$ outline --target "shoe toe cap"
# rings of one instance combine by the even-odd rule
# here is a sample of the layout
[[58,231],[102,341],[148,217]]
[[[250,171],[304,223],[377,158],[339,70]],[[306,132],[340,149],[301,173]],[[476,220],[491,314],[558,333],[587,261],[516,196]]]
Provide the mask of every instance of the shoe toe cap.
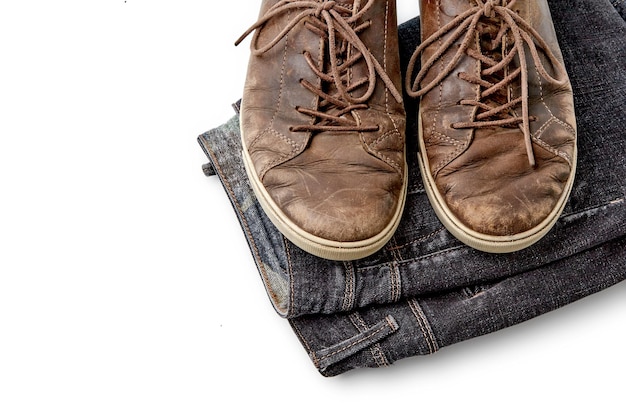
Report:
[[315,147],[297,157],[268,171],[263,180],[265,187],[276,204],[292,223],[306,232],[323,239],[338,242],[357,242],[372,238],[384,231],[398,214],[404,192],[403,177],[387,164],[365,152],[360,142],[355,142],[353,146],[347,146],[346,141],[336,144],[336,153],[332,142],[327,143],[323,150],[319,149],[322,141],[318,139]]

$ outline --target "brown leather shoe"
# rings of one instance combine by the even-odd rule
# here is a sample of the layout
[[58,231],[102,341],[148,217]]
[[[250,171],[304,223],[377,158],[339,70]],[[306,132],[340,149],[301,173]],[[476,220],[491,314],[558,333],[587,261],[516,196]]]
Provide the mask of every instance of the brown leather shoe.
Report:
[[264,0],[261,7],[260,18],[236,43],[255,30],[241,110],[241,124],[244,163],[253,189],[268,217],[287,238],[306,251],[327,259],[346,260],[364,257],[381,248],[391,237],[398,225],[403,209],[406,191],[405,136],[405,115],[402,102],[395,0],[340,1]]
[[[576,164],[576,130],[572,91],[564,66],[546,0],[421,0],[422,42],[410,61],[405,86],[411,96],[420,97],[419,130],[420,164],[427,194],[440,220],[461,241],[477,249],[492,252],[510,252],[529,246],[545,235],[554,224],[563,209],[572,186]],[[421,54],[421,71],[412,79],[417,59]]]

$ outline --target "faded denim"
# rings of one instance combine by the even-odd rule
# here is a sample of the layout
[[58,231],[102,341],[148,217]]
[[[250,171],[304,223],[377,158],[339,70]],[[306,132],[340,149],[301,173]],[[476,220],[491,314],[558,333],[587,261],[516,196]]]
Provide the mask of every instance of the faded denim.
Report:
[[[439,222],[427,199],[417,165],[416,119],[417,102],[406,97],[409,187],[404,217],[395,235],[383,249],[368,258],[349,262],[328,261],[308,254],[287,241],[267,219],[250,188],[242,163],[238,120],[236,116],[223,125],[200,136],[199,141],[210,162],[204,168],[207,175],[217,174],[230,198],[271,301],[279,315],[288,319],[314,364],[323,375],[333,376],[355,368],[386,366],[402,358],[433,353],[442,347],[516,324],[550,311],[626,279],[626,41],[625,2],[613,0],[561,0],[550,2],[553,19],[574,92],[578,127],[578,167],[576,179],[569,201],[556,225],[548,235],[530,248],[508,254],[491,254],[477,251],[460,243]],[[419,18],[400,25],[399,34],[403,69],[419,41]]]

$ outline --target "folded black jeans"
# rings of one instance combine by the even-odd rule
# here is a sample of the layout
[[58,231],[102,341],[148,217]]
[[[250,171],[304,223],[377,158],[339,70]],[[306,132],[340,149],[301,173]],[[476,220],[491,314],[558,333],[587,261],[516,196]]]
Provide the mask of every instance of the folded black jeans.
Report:
[[[325,260],[304,252],[283,237],[264,214],[251,189],[242,164],[238,116],[199,137],[199,142],[210,161],[204,168],[207,175],[217,174],[230,198],[271,301],[279,315],[288,319],[317,369],[328,377],[356,368],[386,366],[402,358],[433,353],[442,347],[508,327],[550,311],[626,279],[626,26],[623,2],[604,0],[560,0],[550,2],[551,12],[570,79],[574,89],[578,131],[578,164],[576,180],[568,203],[553,230],[535,245],[521,251],[507,254],[483,253],[460,243],[439,222],[426,196],[417,164],[417,101],[406,97],[409,185],[405,211],[399,228],[388,244],[378,252],[361,260],[342,262]],[[399,27],[400,49],[403,68],[419,42],[419,21],[417,17]]]

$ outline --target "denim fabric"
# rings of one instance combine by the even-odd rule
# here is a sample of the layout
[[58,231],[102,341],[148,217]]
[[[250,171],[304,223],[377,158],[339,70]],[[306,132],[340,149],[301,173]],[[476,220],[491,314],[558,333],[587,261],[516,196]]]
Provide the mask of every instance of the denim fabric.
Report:
[[611,3],[616,9],[622,17],[622,18],[626,19],[626,0],[611,0]]
[[[336,375],[354,368],[386,366],[401,358],[432,353],[444,346],[504,328],[552,310],[626,279],[626,158],[624,152],[626,141],[626,23],[617,11],[623,11],[624,2],[563,0],[550,2],[553,18],[575,94],[578,128],[579,159],[577,177],[568,204],[553,230],[538,243],[522,251],[509,254],[490,254],[477,251],[458,242],[438,221],[425,194],[417,165],[416,126],[417,102],[406,98],[409,187],[405,212],[400,227],[386,247],[368,258],[350,262],[327,261],[305,253],[285,239],[268,220],[254,196],[242,165],[238,117],[200,136],[199,141],[210,161],[204,168],[207,175],[217,174],[225,187],[242,226],[258,269],[276,311],[288,319],[315,365],[324,376]],[[403,68],[419,41],[419,20],[415,19],[401,26],[399,34]]]

